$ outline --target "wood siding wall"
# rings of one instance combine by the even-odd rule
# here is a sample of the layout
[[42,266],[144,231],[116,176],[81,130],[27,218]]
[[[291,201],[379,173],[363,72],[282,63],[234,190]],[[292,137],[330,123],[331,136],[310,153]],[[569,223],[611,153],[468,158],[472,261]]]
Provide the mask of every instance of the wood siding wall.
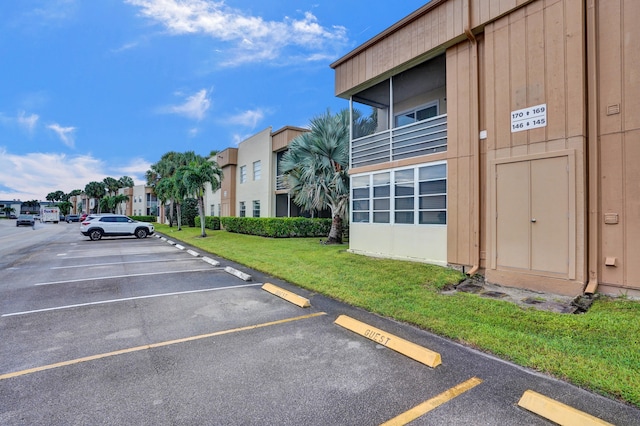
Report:
[[412,62],[423,60],[441,53],[448,47],[466,38],[465,27],[479,33],[484,25],[513,10],[529,3],[534,0],[449,0],[445,1],[433,0],[432,1],[399,23],[332,64],[335,71],[335,95],[347,98],[360,86],[372,80],[381,80],[411,66]]
[[[569,208],[576,215],[571,230],[570,252],[575,254],[571,260],[571,284],[562,291],[559,282],[545,286],[543,279],[527,285],[547,290],[570,293],[579,292],[586,280],[586,154],[587,132],[585,22],[584,0],[537,0],[487,25],[484,32],[486,42],[484,58],[485,88],[486,97],[481,101],[485,119],[483,126],[487,133],[487,163],[515,158],[537,158],[541,155],[551,156],[558,152],[575,152],[575,161],[572,165],[571,195],[576,199]],[[511,133],[510,117],[512,111],[546,103],[547,115],[547,126],[526,131]],[[484,231],[488,239],[486,247],[488,259],[496,256],[494,203],[488,202]],[[502,282],[513,281],[515,276],[487,270],[487,277]],[[488,192],[484,194],[487,200],[495,200],[495,181],[485,181]]]
[[[640,0],[610,0],[597,2],[598,30],[599,105],[598,116],[600,131],[600,156],[601,162],[600,189],[601,199],[600,216],[601,242],[598,266],[602,285],[612,285],[640,290],[640,270],[637,265],[640,254],[640,47],[640,26],[637,21],[640,16]],[[605,222],[605,215],[617,215],[618,223]],[[615,258],[615,265],[604,266],[605,258]],[[624,289],[614,292],[622,293]]]
[[276,152],[286,148],[291,141],[298,136],[309,131],[306,129],[291,127],[289,126],[272,133],[272,151]]

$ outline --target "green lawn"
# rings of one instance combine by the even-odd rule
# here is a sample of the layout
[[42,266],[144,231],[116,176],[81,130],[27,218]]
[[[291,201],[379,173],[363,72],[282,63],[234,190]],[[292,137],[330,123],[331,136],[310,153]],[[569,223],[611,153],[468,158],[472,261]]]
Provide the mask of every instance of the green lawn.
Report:
[[206,239],[200,238],[200,229],[184,227],[182,231],[157,224],[156,231],[219,256],[272,275],[307,289],[387,317],[395,318],[525,366],[550,374],[596,392],[640,406],[640,303],[624,299],[598,298],[586,314],[574,315],[553,313],[521,308],[512,303],[461,293],[442,295],[437,290],[464,278],[459,272],[431,265],[373,258],[347,253],[348,246],[328,246],[319,243],[319,239],[273,239],[208,230]]

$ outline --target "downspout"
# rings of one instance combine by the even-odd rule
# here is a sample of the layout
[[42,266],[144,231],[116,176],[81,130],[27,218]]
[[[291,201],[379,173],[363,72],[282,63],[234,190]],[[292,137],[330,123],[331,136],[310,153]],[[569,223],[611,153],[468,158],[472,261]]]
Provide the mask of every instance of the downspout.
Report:
[[595,293],[599,282],[599,248],[600,242],[599,223],[600,213],[599,209],[600,193],[600,161],[599,138],[599,119],[598,114],[599,96],[597,50],[597,19],[596,0],[586,0],[586,26],[587,98],[587,120],[588,124],[587,143],[588,206],[589,212],[588,217],[587,242],[587,265],[589,280],[584,292],[591,294]]
[[475,211],[473,215],[473,239],[472,260],[473,264],[467,275],[471,277],[480,269],[480,193],[481,163],[479,131],[479,85],[478,42],[472,31],[472,0],[468,0],[467,5],[467,24],[464,31],[471,44],[471,52],[472,56],[471,65],[471,86],[470,106],[472,110],[470,116],[472,120],[470,124],[471,139],[475,141],[475,162],[476,174],[473,180],[473,205]]

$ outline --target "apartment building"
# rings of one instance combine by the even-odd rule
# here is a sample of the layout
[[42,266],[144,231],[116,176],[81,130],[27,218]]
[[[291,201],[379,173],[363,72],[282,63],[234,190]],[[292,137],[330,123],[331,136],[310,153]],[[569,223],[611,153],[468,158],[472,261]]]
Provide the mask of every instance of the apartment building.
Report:
[[280,167],[280,161],[290,142],[308,130],[291,126],[287,126],[275,131],[269,127],[240,142],[237,147],[228,148],[218,153],[216,161],[222,170],[224,176],[219,189],[213,193],[208,187],[205,197],[205,214],[215,216],[260,217],[294,217],[302,214],[299,208],[293,203],[284,183]]
[[352,134],[351,143],[351,196],[350,250],[359,253],[455,266],[470,274],[483,273],[488,281],[504,285],[571,295],[596,292],[640,295],[640,271],[633,265],[640,256],[640,60],[640,27],[635,22],[640,13],[640,2],[633,0],[434,0],[333,63],[336,96],[349,100],[352,108],[376,110],[379,128],[371,135]]

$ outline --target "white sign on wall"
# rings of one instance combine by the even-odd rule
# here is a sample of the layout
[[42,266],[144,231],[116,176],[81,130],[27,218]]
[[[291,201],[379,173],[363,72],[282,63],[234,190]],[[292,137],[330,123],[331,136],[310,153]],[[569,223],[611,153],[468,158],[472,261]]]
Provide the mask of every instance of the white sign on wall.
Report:
[[547,111],[546,104],[539,105],[511,112],[511,133],[529,130],[547,126]]

